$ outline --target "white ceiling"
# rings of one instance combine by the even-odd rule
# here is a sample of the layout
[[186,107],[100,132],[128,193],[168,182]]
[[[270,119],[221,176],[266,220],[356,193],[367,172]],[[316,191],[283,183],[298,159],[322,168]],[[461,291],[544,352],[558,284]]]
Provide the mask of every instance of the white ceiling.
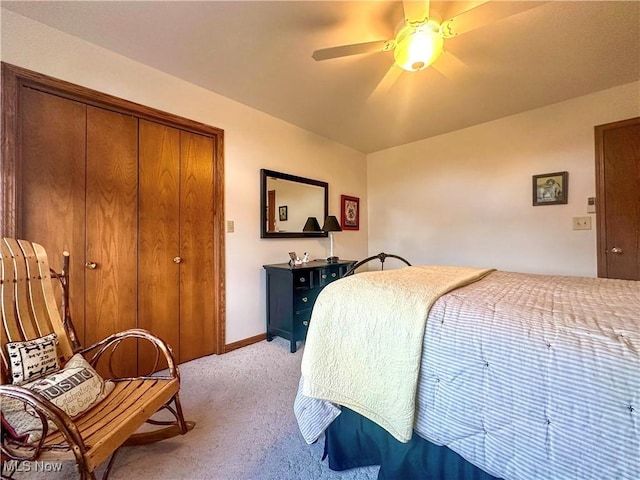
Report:
[[[446,56],[422,72],[402,74],[387,92],[369,97],[394,61],[392,52],[372,53],[317,62],[310,57],[314,49],[393,38],[396,25],[403,19],[402,2],[328,1],[141,2],[77,1],[18,2],[1,1],[5,8],[151,66],[363,152],[368,153],[455,130],[640,79],[640,1],[557,1],[539,2],[539,6],[445,41]],[[431,13],[446,19],[467,8],[471,2],[432,1]]]

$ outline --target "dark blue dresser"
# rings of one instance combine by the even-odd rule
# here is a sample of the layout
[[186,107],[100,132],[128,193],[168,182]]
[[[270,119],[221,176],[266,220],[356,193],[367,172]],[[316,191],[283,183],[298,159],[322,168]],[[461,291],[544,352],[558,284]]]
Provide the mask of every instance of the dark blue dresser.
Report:
[[328,284],[340,278],[355,262],[351,260],[341,260],[335,263],[328,264],[325,260],[317,260],[302,265],[292,267],[287,263],[264,265],[266,272],[266,293],[267,297],[266,312],[266,331],[267,340],[271,341],[275,335],[290,340],[290,349],[293,354],[297,349],[297,341],[305,339],[314,303],[320,291]]

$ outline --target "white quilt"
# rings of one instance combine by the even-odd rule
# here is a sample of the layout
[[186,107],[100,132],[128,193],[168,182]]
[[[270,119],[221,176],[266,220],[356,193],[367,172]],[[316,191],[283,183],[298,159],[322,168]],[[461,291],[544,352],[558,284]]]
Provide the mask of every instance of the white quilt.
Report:
[[425,322],[430,308],[442,294],[482,278],[493,270],[461,267],[419,266],[389,271],[367,272],[348,277],[327,286],[320,294],[315,304],[302,360],[303,390],[305,395],[326,400],[346,406],[381,425],[401,442],[408,442],[412,435],[414,422],[416,385],[419,370]]

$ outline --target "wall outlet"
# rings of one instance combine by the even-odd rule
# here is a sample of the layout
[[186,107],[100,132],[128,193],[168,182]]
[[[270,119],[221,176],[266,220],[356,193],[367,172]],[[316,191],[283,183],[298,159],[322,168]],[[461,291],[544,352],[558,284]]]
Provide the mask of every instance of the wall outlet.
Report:
[[230,220],[226,222],[227,224],[227,233],[233,233],[234,231],[234,221],[232,220]]
[[586,216],[582,217],[573,217],[572,222],[573,226],[573,230],[591,230],[591,217],[589,216]]

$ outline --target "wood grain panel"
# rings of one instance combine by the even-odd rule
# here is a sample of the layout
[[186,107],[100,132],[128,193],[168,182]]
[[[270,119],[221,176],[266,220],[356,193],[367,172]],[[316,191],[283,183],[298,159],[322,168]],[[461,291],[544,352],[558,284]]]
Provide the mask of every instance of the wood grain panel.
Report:
[[214,144],[211,138],[200,135],[182,131],[180,135],[181,166],[180,199],[180,250],[183,261],[180,266],[180,317],[181,321],[179,362],[183,362],[214,353],[216,343],[215,332],[215,305],[214,246]]
[[[606,275],[609,278],[640,280],[640,118],[633,123],[625,123],[603,131],[604,200],[606,207],[606,216],[604,222],[606,233],[605,253]],[[617,254],[612,252],[613,247],[622,250]]]
[[[179,322],[180,318],[179,305],[179,279],[180,265],[174,262],[173,258],[180,255],[179,230],[180,134],[179,130],[144,120],[140,120],[139,129],[139,254],[138,267],[139,283],[138,300],[139,327],[150,331],[164,340],[172,347],[175,355],[179,359]],[[139,345],[139,373],[148,373],[154,366],[156,349],[141,341]],[[162,363],[159,368],[165,368],[167,363]]]
[[[86,269],[86,312],[87,324],[86,339],[88,344],[94,343],[114,333],[130,328],[135,328],[137,324],[137,164],[137,118],[93,107],[87,107],[87,188],[86,221],[87,241],[85,261],[98,264],[95,270]],[[137,370],[137,352],[136,341],[131,339],[127,345],[122,344],[117,355],[117,366],[114,371],[118,375],[135,375]]]
[[18,237],[41,244],[48,253],[51,267],[60,272],[62,252],[66,250],[70,252],[70,301],[71,315],[80,340],[84,344],[84,258],[85,236],[84,224],[85,206],[85,152],[86,106],[79,103],[21,86],[21,132],[20,141],[22,157],[21,199],[22,203],[21,220],[18,230]]

